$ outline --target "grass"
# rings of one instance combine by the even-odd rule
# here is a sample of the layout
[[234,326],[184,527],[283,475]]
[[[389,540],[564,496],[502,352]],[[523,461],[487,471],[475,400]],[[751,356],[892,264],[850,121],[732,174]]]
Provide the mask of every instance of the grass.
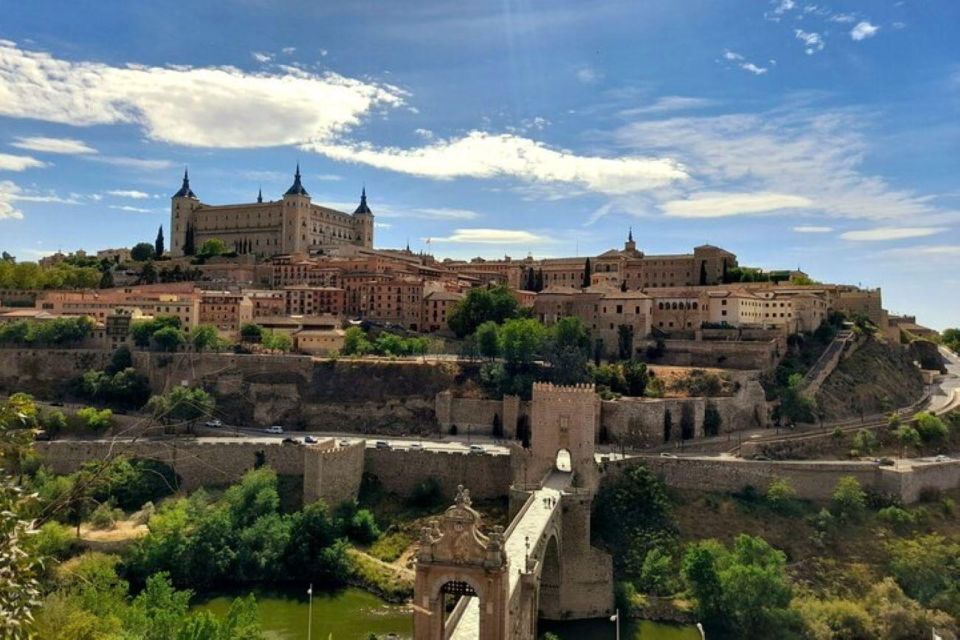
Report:
[[390,563],[396,561],[413,542],[414,538],[408,532],[396,529],[383,534],[367,551],[368,554],[380,560]]
[[373,592],[390,601],[401,602],[408,600],[413,594],[413,571],[387,564],[357,549],[349,549],[348,554],[352,570],[351,583]]

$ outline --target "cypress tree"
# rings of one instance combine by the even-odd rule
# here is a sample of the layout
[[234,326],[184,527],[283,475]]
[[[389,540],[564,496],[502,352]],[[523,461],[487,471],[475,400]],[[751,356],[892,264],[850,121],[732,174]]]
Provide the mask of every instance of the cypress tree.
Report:
[[160,258],[163,254],[165,249],[164,244],[163,228],[161,224],[158,230],[158,233],[155,242],[155,256]]
[[585,262],[584,272],[582,284],[582,288],[588,288],[591,284],[591,261],[589,257],[588,257]]

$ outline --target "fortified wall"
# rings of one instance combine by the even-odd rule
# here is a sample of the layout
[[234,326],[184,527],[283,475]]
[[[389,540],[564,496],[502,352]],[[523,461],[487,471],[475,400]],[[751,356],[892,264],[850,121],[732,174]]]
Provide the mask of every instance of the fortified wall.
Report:
[[761,461],[699,457],[666,458],[645,456],[618,461],[608,461],[603,464],[601,472],[604,477],[621,473],[633,465],[642,464],[649,468],[668,485],[675,488],[724,492],[739,492],[750,486],[762,492],[777,478],[788,479],[800,498],[817,501],[824,501],[830,498],[840,478],[852,475],[863,487],[897,497],[906,505],[918,501],[925,490],[950,490],[960,487],[960,461],[916,465],[901,469],[869,462],[851,461]]

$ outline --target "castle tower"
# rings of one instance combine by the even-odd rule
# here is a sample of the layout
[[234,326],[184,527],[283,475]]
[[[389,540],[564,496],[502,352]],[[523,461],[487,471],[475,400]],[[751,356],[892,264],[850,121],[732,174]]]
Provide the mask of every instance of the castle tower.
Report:
[[364,186],[362,190],[360,202],[357,208],[353,213],[356,223],[356,228],[359,236],[359,240],[358,244],[366,248],[373,248],[374,216],[372,211],[368,205]]
[[632,226],[631,226],[628,234],[628,238],[624,246],[625,251],[632,252],[636,251],[636,244],[632,235]]
[[171,257],[177,257],[193,253],[192,238],[194,222],[194,211],[202,205],[190,186],[188,172],[185,168],[181,189],[171,197],[170,245],[169,250]]
[[308,249],[308,222],[311,203],[310,195],[302,185],[299,163],[297,163],[293,184],[284,194],[282,204],[282,227],[281,238],[282,246],[277,248],[273,253],[306,253]]

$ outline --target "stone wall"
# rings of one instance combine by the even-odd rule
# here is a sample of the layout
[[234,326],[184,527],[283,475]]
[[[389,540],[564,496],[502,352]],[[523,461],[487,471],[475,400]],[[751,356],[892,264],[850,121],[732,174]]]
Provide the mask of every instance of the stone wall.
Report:
[[682,340],[664,340],[664,354],[655,360],[653,364],[702,367],[714,367],[749,370],[772,371],[778,363],[783,352],[779,340],[762,341]]
[[530,414],[530,402],[521,401],[518,396],[506,396],[501,400],[462,398],[454,398],[451,391],[442,391],[436,395],[435,410],[440,429],[445,432],[453,425],[457,425],[459,433],[465,433],[469,427],[470,433],[481,435],[492,435],[494,415],[499,415],[505,438],[515,438],[517,422],[520,416]]
[[706,491],[735,492],[751,486],[763,492],[775,478],[788,479],[800,498],[824,502],[830,498],[840,478],[853,475],[865,487],[896,496],[905,504],[916,502],[925,489],[950,490],[960,487],[960,461],[924,464],[901,469],[883,466],[870,462],[848,461],[813,461],[809,462],[787,461],[759,461],[697,457],[639,457],[602,463],[603,476],[621,473],[632,465],[645,464],[670,487]]
[[451,499],[455,496],[457,485],[462,484],[469,488],[473,497],[483,499],[499,498],[507,495],[511,481],[510,455],[471,454],[418,450],[378,449],[367,448],[365,452],[364,472],[374,475],[378,478],[386,490],[402,496],[410,496],[416,486],[429,478],[435,478],[440,484],[446,498]]
[[316,446],[304,447],[304,505],[322,500],[329,505],[338,505],[343,502],[355,499],[359,492],[363,472],[365,441],[358,441],[343,447],[333,446],[326,448]]

